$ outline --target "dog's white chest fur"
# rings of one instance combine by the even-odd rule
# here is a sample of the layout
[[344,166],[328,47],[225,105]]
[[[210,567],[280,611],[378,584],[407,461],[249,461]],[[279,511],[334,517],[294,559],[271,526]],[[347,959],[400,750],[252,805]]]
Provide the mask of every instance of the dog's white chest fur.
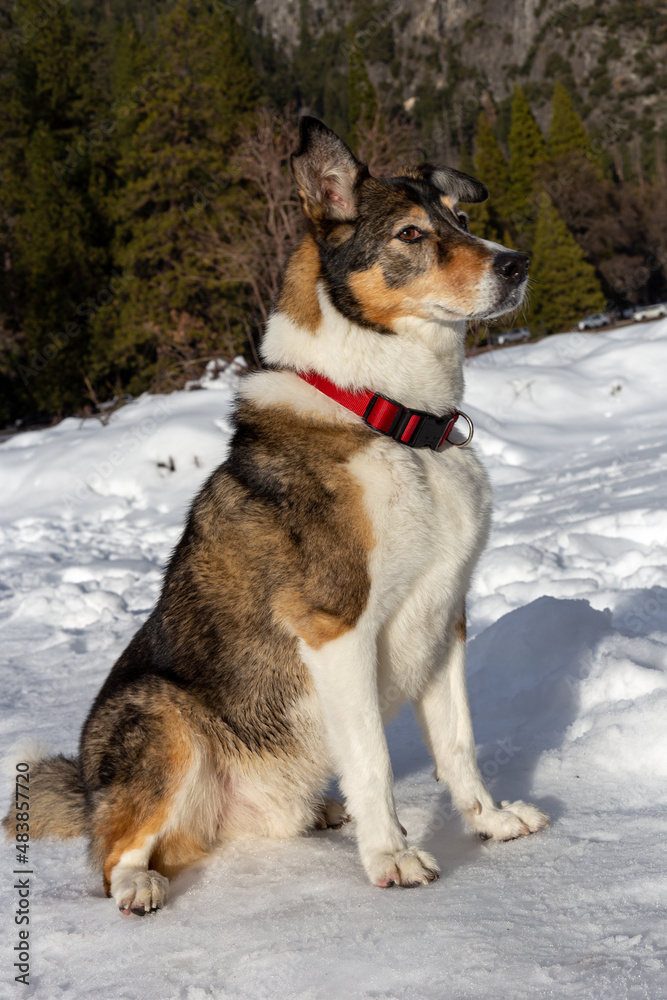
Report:
[[485,543],[489,528],[491,492],[485,471],[471,450],[450,449],[439,454],[426,449],[411,449],[380,438],[351,461],[350,469],[363,488],[366,512],[372,527],[374,545],[370,555],[371,588],[368,612],[375,620],[379,638],[378,661],[380,688],[385,690],[384,709],[389,714],[403,699],[415,697],[444,657],[454,623],[460,616],[472,570]]

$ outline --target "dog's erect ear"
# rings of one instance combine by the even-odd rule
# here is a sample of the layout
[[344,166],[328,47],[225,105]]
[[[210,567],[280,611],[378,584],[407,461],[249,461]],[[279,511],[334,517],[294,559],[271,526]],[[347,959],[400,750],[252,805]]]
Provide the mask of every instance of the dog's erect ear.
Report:
[[300,119],[300,148],[291,158],[292,171],[298,186],[305,214],[314,221],[324,218],[339,220],[351,220],[356,212],[356,188],[360,179],[367,174],[367,168],[356,159],[349,148],[336,134],[315,118],[305,116]]
[[453,206],[456,202],[471,203],[479,203],[488,199],[489,193],[485,185],[471,176],[456,169],[424,163],[415,167],[407,168],[402,174],[426,181],[438,189],[447,201]]
[[479,203],[487,200],[489,196],[488,190],[484,184],[475,178],[465,173],[452,168],[444,167],[434,167],[428,180],[445,195],[450,197],[455,201],[466,203]]

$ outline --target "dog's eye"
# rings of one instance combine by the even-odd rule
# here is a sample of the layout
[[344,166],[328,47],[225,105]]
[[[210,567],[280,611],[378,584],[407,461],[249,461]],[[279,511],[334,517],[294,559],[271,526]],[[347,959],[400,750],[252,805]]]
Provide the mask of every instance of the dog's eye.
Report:
[[404,242],[410,243],[419,240],[423,235],[420,230],[413,226],[410,226],[405,228],[397,234],[397,237]]
[[469,231],[468,222],[467,216],[462,213],[457,215],[458,220],[461,226],[466,232]]

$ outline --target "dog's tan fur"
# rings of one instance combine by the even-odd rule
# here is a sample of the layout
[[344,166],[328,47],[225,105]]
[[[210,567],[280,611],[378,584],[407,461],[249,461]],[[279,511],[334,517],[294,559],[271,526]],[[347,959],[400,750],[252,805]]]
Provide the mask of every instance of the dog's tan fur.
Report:
[[288,315],[298,325],[314,333],[323,318],[316,293],[316,284],[320,274],[320,262],[318,250],[313,238],[309,233],[302,241],[288,262],[278,305],[278,309]]

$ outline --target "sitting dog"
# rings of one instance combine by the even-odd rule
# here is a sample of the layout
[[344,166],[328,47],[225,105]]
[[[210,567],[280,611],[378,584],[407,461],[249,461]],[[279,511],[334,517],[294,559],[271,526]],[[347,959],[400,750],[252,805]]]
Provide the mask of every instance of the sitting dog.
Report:
[[[309,829],[355,821],[361,861],[370,881],[379,887],[424,885],[439,877],[435,858],[408,841],[396,812],[384,721],[409,700],[414,703],[437,773],[468,826],[482,837],[506,840],[539,830],[549,818],[534,805],[493,801],[478,771],[465,679],[465,599],[470,577],[487,537],[491,499],[487,476],[468,444],[473,426],[461,411],[466,320],[489,320],[521,305],[527,281],[527,257],[471,235],[457,202],[482,202],[488,195],[482,183],[456,170],[423,164],[390,178],[374,179],[341,139],[314,118],[305,117],[292,165],[309,231],[293,254],[261,348],[267,369],[242,380],[229,456],[201,488],[166,572],[159,603],[116,663],[95,701],[83,729],[78,760],[61,756],[32,762],[31,834],[88,837],[106,889],[123,914],[144,914],[163,906],[169,877],[230,837],[291,837]],[[346,805],[322,796],[332,773],[338,777]]]

